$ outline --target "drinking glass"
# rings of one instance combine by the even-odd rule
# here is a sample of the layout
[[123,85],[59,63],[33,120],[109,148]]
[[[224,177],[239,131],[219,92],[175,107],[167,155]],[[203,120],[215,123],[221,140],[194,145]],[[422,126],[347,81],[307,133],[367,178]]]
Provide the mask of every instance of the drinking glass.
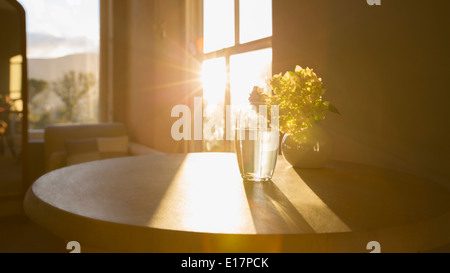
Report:
[[273,175],[277,160],[279,144],[279,137],[278,122],[275,127],[273,111],[268,115],[267,105],[261,106],[252,106],[241,109],[238,114],[236,119],[235,138],[235,149],[240,172],[242,178],[247,181],[269,181]]

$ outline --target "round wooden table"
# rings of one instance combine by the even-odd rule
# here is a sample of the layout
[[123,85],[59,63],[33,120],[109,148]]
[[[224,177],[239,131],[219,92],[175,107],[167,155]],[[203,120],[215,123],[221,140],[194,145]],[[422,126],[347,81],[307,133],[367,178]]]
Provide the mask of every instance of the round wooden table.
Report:
[[24,201],[25,212],[32,220],[66,240],[80,242],[82,251],[121,252],[349,252],[371,252],[367,245],[373,241],[378,242],[381,252],[424,252],[450,243],[450,194],[448,190],[436,183],[405,173],[350,162],[331,162],[321,169],[294,169],[280,156],[272,181],[255,183],[242,182],[234,153],[195,153],[179,155],[151,155],[110,159],[76,165],[56,170],[41,177],[29,189]]

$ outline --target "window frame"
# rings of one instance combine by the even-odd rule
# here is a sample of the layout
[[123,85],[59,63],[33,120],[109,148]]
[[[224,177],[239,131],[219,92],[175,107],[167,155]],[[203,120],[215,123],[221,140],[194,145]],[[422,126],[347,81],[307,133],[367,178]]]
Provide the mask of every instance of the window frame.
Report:
[[[208,60],[216,58],[225,58],[226,72],[226,84],[224,96],[224,107],[223,112],[225,118],[226,116],[226,107],[231,104],[231,94],[230,77],[231,73],[230,68],[230,62],[231,56],[239,54],[246,53],[253,51],[267,49],[272,48],[272,44],[273,32],[271,36],[243,43],[240,42],[240,0],[234,0],[234,10],[235,20],[234,24],[235,36],[234,38],[235,42],[234,46],[229,47],[205,53],[202,50],[202,62]],[[226,136],[225,135],[229,125],[225,121],[224,123],[225,125],[223,139],[224,143],[223,147],[230,147],[230,140],[226,140]],[[204,13],[203,4],[203,0],[200,0],[201,10],[201,19],[202,23],[200,27],[201,29],[202,37],[204,37],[203,29],[203,19]],[[273,58],[272,60],[272,68],[273,66]],[[271,2],[273,7],[273,0]],[[272,19],[273,17],[273,10],[272,12]],[[272,28],[273,31],[273,25]]]

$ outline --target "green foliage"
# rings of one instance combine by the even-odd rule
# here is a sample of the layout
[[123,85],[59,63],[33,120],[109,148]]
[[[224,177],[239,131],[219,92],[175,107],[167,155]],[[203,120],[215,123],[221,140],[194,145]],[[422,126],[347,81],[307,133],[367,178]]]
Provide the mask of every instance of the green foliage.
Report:
[[31,78],[28,82],[29,90],[28,88],[29,96],[30,100],[32,100],[36,95],[40,93],[47,88],[48,84],[48,82],[44,80]]
[[[29,128],[36,129],[44,128],[46,124],[74,123],[83,121],[79,114],[82,101],[95,84],[95,78],[93,74],[80,72],[71,71],[66,73],[56,81],[50,83],[41,79],[30,79],[28,83],[29,85]],[[55,93],[63,104],[59,106],[52,97]]]
[[301,132],[318,122],[324,119],[327,112],[339,113],[336,107],[329,102],[322,99],[326,91],[323,85],[322,79],[317,76],[310,67],[304,69],[297,65],[294,71],[289,71],[284,74],[281,73],[273,76],[269,83],[273,93],[270,97],[270,105],[279,105],[279,109],[280,113],[279,120],[280,131],[286,134],[291,134],[295,138],[296,136],[300,137]]
[[63,110],[64,119],[69,122],[77,122],[76,109],[79,103],[80,99],[82,99],[95,84],[95,76],[91,73],[84,73],[72,71],[67,73],[60,79],[52,85],[54,93],[58,95],[65,106]]
[[50,122],[51,120],[50,114],[46,112],[42,112],[41,108],[44,101],[46,97],[46,90],[48,86],[48,82],[44,80],[32,78],[28,80],[29,113],[28,117],[29,123],[29,127],[32,129],[36,129],[43,128],[46,124]]
[[29,119],[29,125],[30,129],[40,129],[44,128],[47,124],[52,123],[54,122],[50,114],[51,113],[45,112],[37,114],[33,112],[30,112],[28,117]]

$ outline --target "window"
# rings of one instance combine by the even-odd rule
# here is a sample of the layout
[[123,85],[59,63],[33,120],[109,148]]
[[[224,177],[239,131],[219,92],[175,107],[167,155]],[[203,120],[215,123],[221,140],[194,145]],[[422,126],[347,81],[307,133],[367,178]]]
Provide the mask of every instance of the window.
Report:
[[99,0],[17,0],[25,8],[27,20],[27,48],[29,84],[29,129],[42,129],[46,124],[65,123],[93,123],[98,122],[99,76],[99,43],[100,29]]
[[10,87],[10,99],[13,100],[20,100],[21,102],[22,78],[22,64],[23,60],[22,55],[17,55],[11,58],[10,59],[10,81],[9,79]]
[[[226,141],[226,135],[227,126],[231,126],[231,122],[226,122],[226,106],[231,105],[235,106],[248,104],[248,98],[254,86],[267,87],[267,81],[272,73],[272,50],[271,46],[272,28],[272,0],[203,0],[203,48],[204,58],[202,70],[202,76],[204,103],[203,151],[233,151],[230,141]],[[231,113],[232,120],[235,114]]]

